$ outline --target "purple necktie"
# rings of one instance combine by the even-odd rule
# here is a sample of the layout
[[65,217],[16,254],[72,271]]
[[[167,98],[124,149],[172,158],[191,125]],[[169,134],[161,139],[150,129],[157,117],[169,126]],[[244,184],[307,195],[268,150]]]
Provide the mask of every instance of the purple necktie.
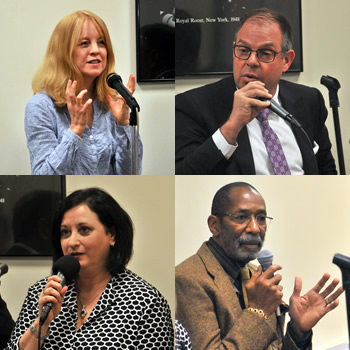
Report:
[[266,108],[261,112],[256,117],[260,123],[261,128],[262,130],[263,140],[265,144],[275,175],[291,175],[288,164],[281,145],[277,135],[272,129],[268,123],[268,119],[269,109]]

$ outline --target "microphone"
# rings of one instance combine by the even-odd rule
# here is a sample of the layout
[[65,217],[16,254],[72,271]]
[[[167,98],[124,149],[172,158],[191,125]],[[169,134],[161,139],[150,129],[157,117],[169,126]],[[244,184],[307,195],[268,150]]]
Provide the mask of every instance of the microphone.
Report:
[[279,116],[283,119],[300,129],[301,128],[302,128],[301,124],[287,111],[280,105],[275,101],[271,99],[272,100],[262,97],[256,97],[258,100],[263,101],[268,101],[270,102],[270,106],[268,108]]
[[108,86],[115,90],[117,90],[119,93],[125,100],[128,105],[131,109],[136,108],[140,111],[140,108],[136,100],[130,93],[127,88],[123,85],[121,76],[115,73],[111,73],[106,77]]
[[[75,279],[79,272],[80,268],[80,264],[78,260],[74,256],[70,255],[65,255],[58,259],[53,266],[53,273],[58,275],[61,279],[60,285],[65,286]],[[50,311],[54,305],[53,302],[49,302],[44,305],[42,312],[40,316],[39,325],[42,326],[46,320]]]
[[0,277],[8,272],[8,265],[6,264],[0,264]]
[[[272,252],[266,249],[261,251],[260,251],[257,258],[258,261],[262,267],[262,270],[265,271],[272,265],[273,260],[273,256],[274,256]],[[277,317],[281,316],[281,314],[280,307],[278,307],[276,311]]]
[[273,256],[274,256],[272,252],[266,249],[265,250],[261,250],[258,254],[258,255],[257,259],[261,266],[262,266],[262,270],[265,271],[272,265],[273,261]]

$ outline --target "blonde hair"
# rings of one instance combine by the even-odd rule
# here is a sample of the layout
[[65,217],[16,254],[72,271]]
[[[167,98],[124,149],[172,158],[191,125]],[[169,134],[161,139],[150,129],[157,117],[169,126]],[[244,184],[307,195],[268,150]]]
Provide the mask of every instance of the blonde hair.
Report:
[[103,103],[106,111],[110,108],[105,96],[108,94],[114,96],[116,92],[107,86],[106,79],[107,75],[114,71],[115,60],[112,45],[107,27],[101,18],[89,11],[77,11],[63,18],[56,26],[49,41],[44,59],[32,81],[32,87],[34,94],[45,90],[50,97],[55,101],[55,105],[59,107],[66,107],[66,102],[65,91],[69,79],[77,81],[77,94],[82,90],[83,78],[81,73],[73,59],[73,49],[77,46],[84,24],[90,20],[96,27],[103,37],[107,51],[107,61],[105,70],[95,80],[96,97]]

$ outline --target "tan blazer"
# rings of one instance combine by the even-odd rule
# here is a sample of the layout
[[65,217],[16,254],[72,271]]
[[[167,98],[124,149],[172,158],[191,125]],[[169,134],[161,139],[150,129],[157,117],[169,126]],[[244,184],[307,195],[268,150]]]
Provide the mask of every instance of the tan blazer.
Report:
[[[212,349],[263,350],[281,347],[281,341],[277,333],[277,321],[275,315],[271,315],[267,320],[247,310],[242,310],[231,280],[204,242],[197,253],[180,264],[176,268],[176,317],[183,325],[189,333],[194,350]],[[298,350],[287,330],[285,338],[285,350]]]

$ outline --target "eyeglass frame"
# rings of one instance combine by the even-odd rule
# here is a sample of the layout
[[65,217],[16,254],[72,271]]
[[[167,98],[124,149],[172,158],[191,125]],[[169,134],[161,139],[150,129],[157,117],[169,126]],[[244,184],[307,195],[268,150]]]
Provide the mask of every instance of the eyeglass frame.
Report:
[[[261,62],[266,63],[273,63],[277,55],[283,52],[287,52],[287,50],[282,50],[278,52],[275,51],[271,49],[260,49],[254,50],[244,45],[240,45],[234,44],[233,47],[233,52],[236,58],[247,61],[250,57],[252,53],[252,52],[256,52],[256,56],[260,63]],[[275,54],[272,61],[262,61],[259,57],[259,52],[264,51],[262,50],[269,51],[270,51]],[[249,54],[247,58],[242,58],[236,55],[235,48],[238,47],[242,47],[247,49],[248,51],[249,49]]]
[[[266,227],[272,222],[273,218],[265,215],[266,214],[249,214],[251,215],[245,214],[240,214],[230,213],[232,214],[224,213],[216,213],[215,216],[227,216],[235,223],[239,225],[244,225],[248,226],[251,222],[252,218],[252,216],[254,216],[257,223],[260,227]],[[249,220],[247,222],[241,223],[235,221],[234,218],[236,216],[242,216],[244,215],[249,216]],[[265,218],[266,219],[264,224],[260,224],[257,218],[258,215],[263,215]]]

